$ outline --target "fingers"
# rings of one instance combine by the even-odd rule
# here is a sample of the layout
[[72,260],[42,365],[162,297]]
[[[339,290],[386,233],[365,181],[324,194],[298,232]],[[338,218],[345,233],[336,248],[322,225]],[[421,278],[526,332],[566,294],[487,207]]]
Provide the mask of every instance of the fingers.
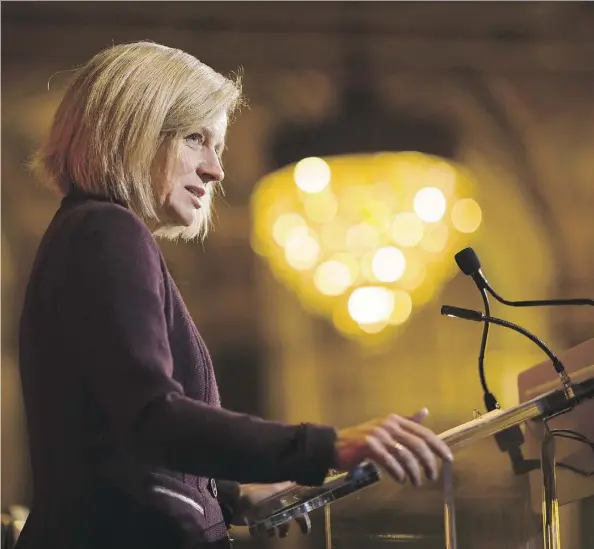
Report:
[[421,466],[427,478],[431,480],[436,480],[438,475],[438,465],[436,457],[427,444],[422,438],[413,435],[399,428],[398,431],[392,435],[397,442],[394,448],[395,455],[406,470],[411,481],[414,485],[418,486],[422,484],[422,477]]
[[[374,438],[382,445],[384,452],[376,446],[373,450],[395,479],[401,482],[400,470],[404,470],[405,474],[415,486],[422,485],[423,475],[433,481],[437,479],[439,471],[439,466],[436,456],[449,461],[453,459],[451,452],[445,443],[438,438],[431,430],[419,424],[428,414],[428,410],[424,408],[409,419],[394,415],[389,416],[373,433]],[[395,461],[390,460],[385,454],[387,451]]]
[[416,423],[421,423],[427,418],[429,414],[429,410],[426,408],[422,408],[422,409],[415,413],[410,419],[410,420],[415,422]]
[[373,460],[398,482],[404,482],[408,477],[415,486],[421,484],[424,476],[432,480],[437,479],[439,467],[438,457],[447,461],[452,461],[453,457],[449,448],[436,434],[420,423],[428,416],[428,410],[424,408],[409,418],[393,415],[373,420],[355,427],[339,430],[335,445],[337,456],[337,468],[347,472],[366,459]]
[[398,482],[402,483],[406,482],[407,474],[396,458],[386,449],[394,446],[394,442],[386,431],[383,435],[378,433],[373,437],[368,437],[367,443],[371,453],[370,457]]
[[277,528],[278,532],[278,536],[281,538],[285,538],[288,534],[290,525],[288,521]]
[[453,461],[453,456],[451,451],[445,442],[444,442],[432,431],[426,427],[411,419],[403,418],[398,418],[397,424],[403,429],[423,439],[430,449],[441,458],[448,461]]
[[311,531],[312,526],[311,524],[311,520],[308,514],[304,514],[303,516],[297,518],[296,521],[298,524],[300,528],[301,533],[305,535],[309,534]]

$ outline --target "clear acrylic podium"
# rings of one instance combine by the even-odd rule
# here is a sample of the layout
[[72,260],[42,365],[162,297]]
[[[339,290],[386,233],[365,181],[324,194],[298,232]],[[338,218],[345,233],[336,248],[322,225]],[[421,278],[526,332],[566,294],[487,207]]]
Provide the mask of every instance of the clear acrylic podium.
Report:
[[[325,549],[370,549],[392,547],[399,549],[561,549],[562,545],[559,512],[561,492],[561,503],[594,495],[594,477],[580,477],[565,469],[560,491],[557,479],[558,475],[556,441],[550,429],[574,429],[591,438],[594,427],[594,340],[590,340],[560,356],[573,380],[577,399],[568,400],[550,363],[543,363],[528,371],[520,383],[521,404],[508,410],[496,410],[440,434],[454,451],[456,459],[452,467],[446,466],[439,482],[419,489],[399,487],[387,479],[324,508],[325,535]],[[491,436],[509,427],[526,424],[525,458],[540,460],[540,466],[532,474],[513,476],[507,456],[499,451]],[[584,445],[579,453],[588,453],[589,469],[594,469],[594,453]],[[583,548],[594,547],[594,538],[583,541]],[[534,509],[537,496],[540,501],[540,509]],[[528,399],[533,392],[539,395]]]
[[[284,493],[263,505],[255,515],[251,528],[264,531],[289,521],[307,512],[312,512],[316,523],[324,522],[324,549],[384,549],[389,546],[404,549],[561,549],[559,506],[565,503],[594,496],[594,477],[576,476],[577,465],[571,465],[571,460],[587,458],[581,469],[593,469],[594,453],[585,443],[576,452],[561,448],[563,439],[557,443],[558,429],[572,429],[594,440],[594,339],[564,353],[560,357],[573,381],[573,395],[566,392],[550,363],[544,362],[525,372],[519,378],[520,404],[507,410],[496,410],[447,430],[432,426],[448,444],[455,454],[454,465],[445,464],[440,480],[420,489],[399,485],[390,479],[364,476],[365,482],[352,481],[349,474],[334,476],[322,487]],[[530,466],[524,474],[514,474],[507,454],[501,453],[492,436],[516,425],[523,425],[525,441],[521,449]],[[594,545],[594,534],[580,547],[566,545],[565,549],[591,549]],[[560,470],[563,476],[560,485],[556,481]],[[561,456],[564,470],[556,465]]]

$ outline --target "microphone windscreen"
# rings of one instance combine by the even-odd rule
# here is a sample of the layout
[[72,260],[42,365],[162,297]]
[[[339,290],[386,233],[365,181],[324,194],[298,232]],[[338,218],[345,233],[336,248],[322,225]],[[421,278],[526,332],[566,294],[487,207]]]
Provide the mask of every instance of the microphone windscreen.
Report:
[[455,260],[458,266],[462,272],[466,275],[471,275],[475,274],[479,272],[481,268],[480,262],[476,253],[472,248],[469,247],[462,250],[455,255]]

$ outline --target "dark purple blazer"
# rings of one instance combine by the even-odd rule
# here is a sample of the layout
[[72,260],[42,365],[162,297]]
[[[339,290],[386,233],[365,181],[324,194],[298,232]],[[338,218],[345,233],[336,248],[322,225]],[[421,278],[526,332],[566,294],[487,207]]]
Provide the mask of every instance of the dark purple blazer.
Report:
[[18,544],[18,549],[158,549],[195,548],[214,542],[228,544],[226,522],[238,492],[237,482],[270,482],[292,480],[305,485],[319,485],[334,463],[335,431],[329,427],[307,424],[291,426],[221,409],[218,390],[209,354],[168,271],[162,255],[150,231],[134,213],[117,203],[75,193],[66,197],[41,242],[28,285],[20,327],[20,366],[28,425],[34,485],[32,510]]

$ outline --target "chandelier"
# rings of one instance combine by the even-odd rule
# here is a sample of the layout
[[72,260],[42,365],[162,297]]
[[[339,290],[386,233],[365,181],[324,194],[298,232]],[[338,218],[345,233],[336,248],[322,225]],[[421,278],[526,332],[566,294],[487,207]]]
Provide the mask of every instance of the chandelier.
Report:
[[372,344],[391,336],[410,319],[415,310],[427,303],[455,273],[451,255],[466,244],[481,225],[482,215],[480,206],[473,197],[474,185],[471,176],[463,167],[441,157],[415,152],[382,152],[326,157],[307,157],[267,175],[259,183],[251,200],[253,223],[252,245],[255,251],[266,259],[275,277],[294,292],[307,310],[329,319],[341,334],[364,343]]

